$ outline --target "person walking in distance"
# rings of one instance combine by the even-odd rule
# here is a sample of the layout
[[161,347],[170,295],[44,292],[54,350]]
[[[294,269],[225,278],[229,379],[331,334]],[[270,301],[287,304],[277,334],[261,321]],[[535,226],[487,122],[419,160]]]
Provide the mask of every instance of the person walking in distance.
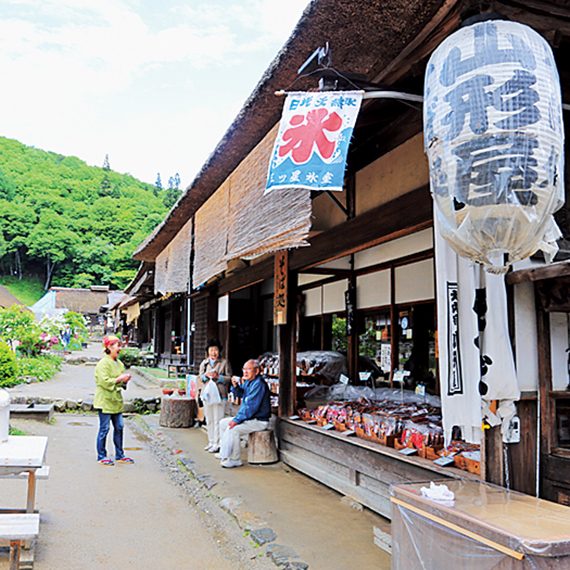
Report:
[[111,421],[113,425],[113,441],[115,449],[115,459],[116,463],[131,464],[135,461],[124,455],[123,444],[123,436],[124,422],[122,414],[123,406],[122,390],[126,388],[132,375],[125,373],[125,366],[118,358],[121,348],[120,339],[115,336],[108,336],[103,339],[103,346],[105,355],[98,363],[95,369],[95,377],[96,387],[93,407],[98,410],[99,418],[99,429],[97,437],[97,459],[100,464],[106,466],[114,466],[114,461],[107,456],[106,447],[106,441]]
[[[225,418],[221,420],[220,425],[221,438],[223,443],[220,457],[222,467],[229,468],[242,466],[240,440],[241,436],[258,431],[262,431],[268,428],[271,414],[270,395],[269,387],[260,373],[260,363],[256,360],[248,360],[243,366],[243,382],[241,386],[239,379],[232,379],[232,392],[238,397],[242,398],[242,402],[237,414],[234,418]],[[231,443],[226,450],[225,442]]]
[[[211,453],[218,453],[220,446],[220,438],[219,423],[224,415],[231,375],[231,369],[227,360],[221,357],[221,344],[215,340],[210,340],[205,351],[207,355],[200,365],[199,374],[202,384],[202,400],[204,404],[204,413],[207,425],[208,441],[205,450]],[[217,394],[210,391],[213,387],[217,390]],[[212,386],[207,385],[212,382]]]

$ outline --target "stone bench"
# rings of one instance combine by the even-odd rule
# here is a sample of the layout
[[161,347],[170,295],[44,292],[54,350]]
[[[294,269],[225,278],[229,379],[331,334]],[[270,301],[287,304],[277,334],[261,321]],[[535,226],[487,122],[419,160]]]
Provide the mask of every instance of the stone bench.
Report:
[[248,464],[269,464],[276,463],[279,459],[275,439],[274,432],[271,428],[266,430],[260,431],[250,433],[248,437]]
[[9,566],[10,570],[18,570],[20,567],[20,560],[23,543],[35,539],[39,533],[39,514],[19,514],[8,514],[0,514],[0,541],[5,541],[10,543],[10,559]]

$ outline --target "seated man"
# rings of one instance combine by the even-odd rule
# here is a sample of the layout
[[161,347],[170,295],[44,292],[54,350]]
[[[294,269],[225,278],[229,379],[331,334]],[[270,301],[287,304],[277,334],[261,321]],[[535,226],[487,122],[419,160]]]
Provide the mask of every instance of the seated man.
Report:
[[[243,366],[243,378],[244,382],[241,387],[237,380],[232,379],[232,392],[238,397],[242,398],[242,402],[237,414],[234,418],[225,418],[220,421],[220,430],[222,446],[221,454],[225,453],[226,457],[220,455],[222,467],[229,468],[238,467],[242,465],[240,457],[241,453],[240,437],[256,431],[262,431],[268,428],[271,413],[270,400],[270,391],[267,384],[260,374],[260,366],[258,360],[248,360]],[[225,448],[230,441],[231,449]],[[227,437],[232,437],[228,442]]]

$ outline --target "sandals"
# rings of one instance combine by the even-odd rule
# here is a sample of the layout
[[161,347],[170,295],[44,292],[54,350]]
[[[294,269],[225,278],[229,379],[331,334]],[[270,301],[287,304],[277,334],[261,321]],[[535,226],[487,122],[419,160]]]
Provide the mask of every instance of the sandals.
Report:
[[135,463],[133,459],[129,457],[124,457],[115,461],[117,461],[117,463],[128,464],[133,464]]
[[98,460],[98,462],[100,465],[107,466],[112,466],[114,465],[114,461],[110,459],[106,458],[104,459]]

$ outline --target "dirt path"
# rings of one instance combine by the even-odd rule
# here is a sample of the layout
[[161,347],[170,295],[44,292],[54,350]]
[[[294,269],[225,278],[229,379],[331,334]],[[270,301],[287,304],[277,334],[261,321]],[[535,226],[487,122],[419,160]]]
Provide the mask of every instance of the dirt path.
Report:
[[[46,398],[54,400],[83,400],[92,399],[95,391],[94,372],[94,363],[90,365],[77,365],[63,364],[62,370],[50,380],[45,382],[36,382],[29,384],[21,384],[9,389],[12,397],[20,396]],[[135,398],[154,398],[160,396],[161,390],[158,386],[149,382],[131,371],[133,378],[124,394],[124,400],[131,400]],[[85,350],[73,353],[73,357],[83,357],[99,358],[103,355],[99,344],[91,343]]]
[[[260,569],[275,568],[267,559],[258,559],[254,551],[235,525],[214,520],[210,514],[192,504],[187,496],[169,477],[150,450],[148,442],[138,437],[127,427],[125,440],[126,452],[136,460],[136,464],[102,467],[96,463],[94,447],[97,425],[96,416],[75,416],[66,414],[57,416],[53,425],[30,421],[13,422],[31,435],[47,435],[49,439],[47,463],[51,466],[50,480],[38,482],[37,506],[41,515],[40,535],[36,551],[36,570],[114,570],[134,568],[143,570],[182,569]],[[25,482],[2,480],[0,487],[0,504],[4,507],[21,507],[25,500]],[[7,568],[7,556],[0,558],[0,569]]]

